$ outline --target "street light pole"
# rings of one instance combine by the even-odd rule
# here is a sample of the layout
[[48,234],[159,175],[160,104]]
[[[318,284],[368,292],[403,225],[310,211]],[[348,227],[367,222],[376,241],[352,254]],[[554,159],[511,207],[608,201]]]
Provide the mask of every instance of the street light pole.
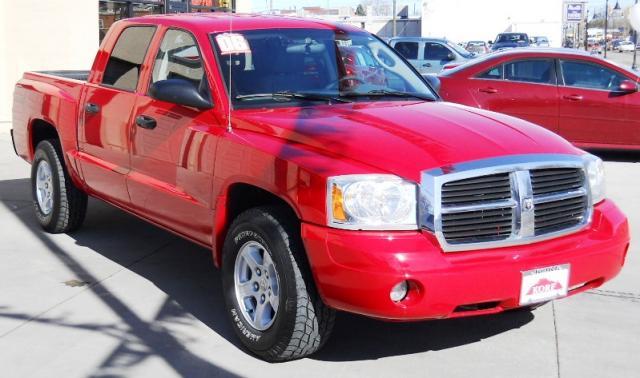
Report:
[[588,32],[589,27],[588,29],[589,10],[587,10],[587,16],[585,22],[585,39],[584,43],[585,51],[588,51],[588,41],[589,37]]
[[[638,34],[637,30],[634,29],[634,51],[632,67],[633,70],[637,70],[637,66],[636,62],[637,52]],[[635,0],[635,4],[637,4],[639,0]]]

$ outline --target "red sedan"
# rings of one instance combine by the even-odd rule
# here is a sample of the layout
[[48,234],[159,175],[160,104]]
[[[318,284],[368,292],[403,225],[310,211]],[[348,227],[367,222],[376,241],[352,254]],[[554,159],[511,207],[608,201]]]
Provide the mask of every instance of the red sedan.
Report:
[[441,83],[440,94],[447,101],[453,102],[507,114],[533,122],[557,133],[579,146],[585,148],[640,149],[640,97],[638,85],[640,77],[637,73],[600,58],[574,50],[526,49],[513,49],[506,51],[490,54],[444,72],[440,76]]

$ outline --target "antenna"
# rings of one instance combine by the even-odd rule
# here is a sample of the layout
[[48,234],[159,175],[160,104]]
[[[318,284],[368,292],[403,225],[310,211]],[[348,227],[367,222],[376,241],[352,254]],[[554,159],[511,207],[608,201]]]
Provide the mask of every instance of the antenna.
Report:
[[[228,106],[227,127],[227,131],[232,132],[231,114],[232,94],[231,96],[233,83],[232,80],[232,55],[234,54],[229,54],[228,67],[229,65],[229,77],[228,84],[229,82],[228,95]],[[233,8],[231,8],[229,18],[229,33],[233,34]]]

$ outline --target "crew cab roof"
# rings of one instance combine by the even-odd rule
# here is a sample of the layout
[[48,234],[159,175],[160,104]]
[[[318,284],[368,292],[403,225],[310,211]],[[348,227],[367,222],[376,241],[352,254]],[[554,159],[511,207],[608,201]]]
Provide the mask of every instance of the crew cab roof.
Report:
[[129,18],[122,21],[131,24],[151,24],[185,28],[193,31],[208,32],[215,32],[232,30],[250,30],[280,28],[300,28],[315,29],[342,30],[354,32],[362,31],[362,29],[346,24],[342,24],[318,19],[287,16],[271,15],[219,13],[193,13],[158,15],[152,15],[140,17]]

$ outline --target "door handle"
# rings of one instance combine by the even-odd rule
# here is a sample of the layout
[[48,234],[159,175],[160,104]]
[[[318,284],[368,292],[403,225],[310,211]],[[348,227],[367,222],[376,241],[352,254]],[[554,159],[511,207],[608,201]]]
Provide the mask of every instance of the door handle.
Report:
[[421,66],[426,67],[432,67],[431,63],[425,63]]
[[572,101],[579,101],[583,100],[583,96],[579,95],[567,95],[563,96],[564,99]]
[[143,115],[138,115],[140,116],[137,116],[135,121],[137,126],[138,126],[145,129],[153,129],[157,126],[157,122],[154,118]]
[[486,88],[481,88],[480,87],[479,92],[481,92],[489,94],[493,94],[498,93],[498,90],[494,88],[490,87]]
[[85,106],[85,111],[88,113],[92,113],[94,114],[99,112],[100,110],[100,106],[96,104],[92,103],[87,103]]

